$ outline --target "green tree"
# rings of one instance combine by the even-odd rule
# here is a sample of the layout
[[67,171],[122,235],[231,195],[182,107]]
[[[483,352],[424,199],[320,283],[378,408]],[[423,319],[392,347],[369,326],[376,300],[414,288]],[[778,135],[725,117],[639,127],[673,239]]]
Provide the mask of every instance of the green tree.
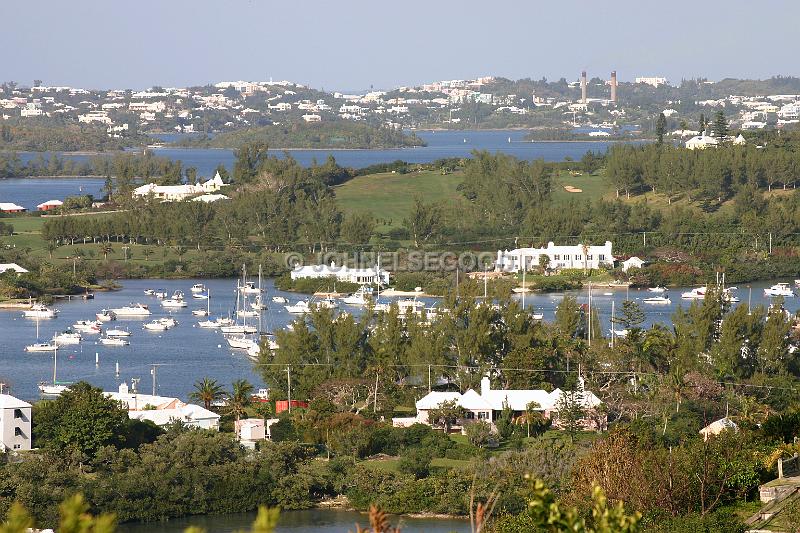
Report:
[[579,335],[579,328],[581,324],[581,309],[575,297],[571,295],[565,295],[557,307],[555,314],[555,324],[560,334],[569,338],[573,338]]
[[729,126],[724,113],[722,110],[716,112],[712,126],[712,132],[717,140],[720,142],[724,142],[728,138],[729,134]]
[[586,416],[586,410],[584,406],[584,392],[582,383],[579,381],[573,387],[569,387],[563,391],[556,403],[556,416],[558,424],[563,430],[567,432],[573,442],[578,431],[582,429],[582,424],[583,420]]
[[33,418],[34,422],[33,431],[34,441],[41,447],[50,447],[63,450],[77,450],[92,458],[101,447],[109,445],[120,446],[124,441],[128,416],[127,411],[116,402],[105,396],[102,389],[96,388],[85,382],[80,382],[71,386],[55,400],[36,403]]
[[204,378],[201,380],[194,383],[194,390],[190,395],[191,399],[201,402],[206,409],[210,409],[213,403],[223,397],[225,393],[223,388],[216,380],[208,378]]
[[398,468],[401,473],[413,475],[418,480],[429,476],[432,459],[432,452],[428,449],[418,447],[414,447],[407,450],[402,454],[398,464]]
[[103,255],[105,260],[107,261],[108,255],[109,254],[113,252],[113,248],[111,244],[111,243],[106,241],[106,242],[101,243],[99,249],[100,251]]
[[465,426],[465,432],[468,442],[474,446],[479,447],[485,446],[488,442],[492,432],[491,424],[483,420],[479,420]]
[[436,204],[432,203],[426,204],[420,195],[415,195],[412,210],[408,218],[403,220],[403,227],[407,229],[413,240],[414,247],[418,249],[420,245],[435,236],[438,231],[441,224],[441,208]]
[[451,427],[464,417],[465,413],[465,409],[459,405],[456,400],[442,401],[438,406],[430,410],[428,414],[429,422],[433,425],[439,425],[443,427],[446,433],[449,433]]
[[658,115],[656,122],[655,131],[657,139],[657,142],[659,145],[663,144],[664,137],[666,133],[666,118],[663,112]]

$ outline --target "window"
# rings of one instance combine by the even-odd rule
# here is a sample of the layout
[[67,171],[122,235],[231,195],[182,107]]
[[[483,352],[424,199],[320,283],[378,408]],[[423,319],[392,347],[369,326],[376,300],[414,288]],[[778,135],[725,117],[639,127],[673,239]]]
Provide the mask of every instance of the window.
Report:
[[582,260],[582,256],[580,255],[576,255],[576,258],[574,259],[578,260]]
[[587,260],[591,261],[592,259],[593,261],[593,255],[587,255]]
[[15,409],[14,412],[14,418],[16,419],[23,418],[23,414],[21,409]]
[[17,427],[15,427],[15,431],[14,432],[15,436],[19,437],[24,435],[21,428]]
[[471,411],[467,411],[465,417],[466,419],[471,420],[475,418],[475,413]]
[[555,254],[554,256],[554,260],[557,261],[559,261],[561,258],[560,254]]
[[478,419],[481,420],[488,420],[489,416],[488,418],[489,413],[488,412],[480,411],[482,412],[478,412]]
[[564,256],[564,260],[567,261],[571,258],[570,257],[569,254],[565,254]]
[[21,447],[21,445],[19,444],[14,444],[13,447],[13,449],[20,449]]
[[605,257],[604,254],[601,254],[598,256],[600,261],[605,261]]

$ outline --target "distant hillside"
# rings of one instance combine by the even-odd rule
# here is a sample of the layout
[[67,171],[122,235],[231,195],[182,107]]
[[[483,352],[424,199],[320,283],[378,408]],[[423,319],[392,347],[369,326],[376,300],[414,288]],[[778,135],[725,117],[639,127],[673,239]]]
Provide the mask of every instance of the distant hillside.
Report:
[[274,125],[236,130],[219,134],[211,138],[206,137],[182,139],[175,145],[185,147],[237,148],[249,143],[262,142],[275,149],[323,149],[327,148],[354,149],[373,149],[424,146],[425,142],[414,134],[408,135],[399,130],[388,127],[378,127],[365,124],[348,122],[322,122],[318,123],[299,123],[287,125]]

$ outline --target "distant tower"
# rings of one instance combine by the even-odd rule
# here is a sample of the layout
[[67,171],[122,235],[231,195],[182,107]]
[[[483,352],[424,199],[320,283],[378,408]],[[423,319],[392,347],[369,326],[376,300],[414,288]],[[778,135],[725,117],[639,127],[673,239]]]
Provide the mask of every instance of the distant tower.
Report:
[[581,103],[586,104],[587,102],[587,75],[586,71],[582,71],[581,76]]
[[610,90],[610,97],[613,104],[617,104],[617,78],[616,71],[611,71]]

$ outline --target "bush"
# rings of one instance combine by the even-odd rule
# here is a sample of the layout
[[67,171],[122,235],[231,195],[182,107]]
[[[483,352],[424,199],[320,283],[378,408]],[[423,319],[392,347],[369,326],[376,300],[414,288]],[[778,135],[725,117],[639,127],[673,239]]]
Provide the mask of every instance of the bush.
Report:
[[480,420],[470,424],[465,427],[465,432],[468,440],[473,446],[482,447],[487,444],[491,435],[491,426],[488,422]]
[[411,448],[404,453],[399,462],[398,467],[401,473],[412,475],[417,479],[421,479],[427,477],[430,472],[430,468],[432,460],[432,456],[429,450],[422,448]]

